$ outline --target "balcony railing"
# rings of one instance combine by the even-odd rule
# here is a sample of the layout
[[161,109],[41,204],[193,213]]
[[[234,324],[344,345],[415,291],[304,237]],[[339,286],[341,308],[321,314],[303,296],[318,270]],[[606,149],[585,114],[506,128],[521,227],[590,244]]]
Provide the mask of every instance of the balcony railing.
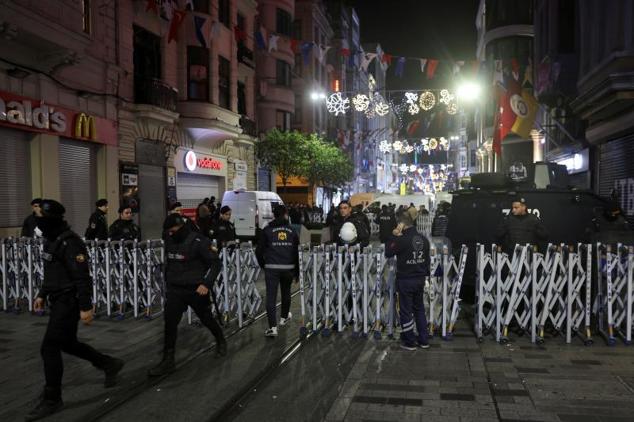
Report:
[[155,78],[144,79],[140,78],[135,78],[135,87],[134,91],[135,95],[135,103],[140,104],[149,104],[155,106],[174,112],[176,111],[178,96],[178,91],[172,87],[160,80]]
[[245,134],[253,137],[257,137],[257,129],[256,122],[250,119],[246,116],[242,115],[240,118],[240,126],[242,127],[244,135]]
[[243,43],[239,43],[238,46],[237,55],[238,61],[255,70],[255,64],[253,51],[245,46]]

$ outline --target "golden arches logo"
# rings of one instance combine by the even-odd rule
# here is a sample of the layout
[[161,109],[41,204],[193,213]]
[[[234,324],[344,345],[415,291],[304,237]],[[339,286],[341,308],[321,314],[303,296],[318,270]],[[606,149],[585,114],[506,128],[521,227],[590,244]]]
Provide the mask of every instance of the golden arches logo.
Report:
[[75,137],[82,138],[86,138],[96,140],[97,136],[95,120],[94,117],[87,115],[84,113],[80,113],[76,116],[75,123],[75,129],[74,133]]

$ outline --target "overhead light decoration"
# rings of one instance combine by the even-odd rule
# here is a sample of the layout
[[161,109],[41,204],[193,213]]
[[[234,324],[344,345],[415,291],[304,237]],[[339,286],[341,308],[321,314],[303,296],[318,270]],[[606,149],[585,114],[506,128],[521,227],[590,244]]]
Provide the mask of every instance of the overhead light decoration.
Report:
[[326,100],[327,111],[337,116],[340,114],[344,115],[349,107],[350,107],[349,102],[350,102],[348,98],[343,98],[340,92],[336,93],[332,94]]
[[436,102],[436,99],[434,94],[430,91],[424,91],[420,94],[419,99],[419,104],[421,109],[425,111],[427,111],[431,110],[434,106]]
[[408,108],[408,112],[412,115],[415,115],[419,113],[420,112],[420,108],[417,104],[413,103],[414,104],[410,104]]
[[455,115],[456,114],[458,110],[457,104],[456,102],[452,102],[447,105],[447,113],[451,115]]
[[407,153],[412,153],[414,150],[414,146],[410,145],[408,145],[404,148],[406,154]]
[[429,148],[432,150],[436,150],[438,147],[438,140],[437,142],[436,138],[431,138],[429,142]]
[[409,170],[409,166],[406,164],[401,164],[399,168],[402,174],[407,174],[408,170]]
[[364,112],[369,109],[370,100],[368,96],[364,94],[357,94],[352,98],[352,102],[354,107],[356,111],[360,112]]
[[386,140],[384,140],[380,142],[379,146],[379,150],[384,153],[388,153],[391,152],[392,148],[392,146],[390,142]]
[[381,102],[377,102],[375,106],[374,110],[377,115],[382,117],[388,114],[389,112],[389,106],[385,103]]
[[456,97],[447,90],[448,89],[444,89],[440,91],[440,102],[446,104],[444,105],[449,105],[455,98]]
[[409,171],[412,172],[416,172],[418,167],[415,165],[413,164],[409,166]]
[[403,145],[403,143],[402,142],[397,140],[392,145],[393,149],[396,151],[400,151]]

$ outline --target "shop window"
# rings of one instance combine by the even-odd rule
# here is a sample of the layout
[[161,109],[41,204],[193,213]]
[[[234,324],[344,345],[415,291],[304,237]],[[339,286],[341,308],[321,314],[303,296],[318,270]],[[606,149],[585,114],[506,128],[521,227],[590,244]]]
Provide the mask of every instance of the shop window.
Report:
[[203,47],[189,46],[187,49],[188,71],[188,100],[205,101],[209,101],[209,50]]
[[291,86],[291,71],[290,66],[287,62],[278,59],[276,63],[276,81],[277,85],[289,87]]
[[290,13],[282,9],[278,8],[276,14],[276,33],[289,37],[291,36],[292,28],[292,19]]
[[230,81],[231,83],[230,66],[230,61],[222,56],[219,56],[219,69],[218,67],[219,75],[218,85],[219,93],[219,106],[230,110],[231,108]]

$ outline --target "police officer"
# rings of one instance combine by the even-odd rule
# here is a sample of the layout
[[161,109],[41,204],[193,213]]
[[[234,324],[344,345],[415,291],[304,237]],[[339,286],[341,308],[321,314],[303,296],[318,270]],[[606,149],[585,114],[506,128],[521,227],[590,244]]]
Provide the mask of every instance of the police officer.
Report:
[[93,318],[92,285],[87,258],[86,247],[78,235],[71,231],[63,217],[66,209],[58,202],[46,199],[41,202],[37,224],[45,239],[43,252],[44,264],[44,280],[34,304],[35,311],[43,311],[47,298],[50,306],[50,317],[41,347],[46,382],[43,395],[38,405],[26,416],[26,420],[31,421],[42,418],[58,411],[63,407],[61,395],[61,385],[63,370],[62,351],[89,361],[96,367],[105,372],[105,387],[113,387],[116,382],[116,376],[124,365],[123,361],[100,353],[87,344],[79,342],[77,338],[78,322],[80,318],[88,326]]
[[36,216],[38,211],[39,211],[42,200],[41,198],[34,198],[31,202],[32,213],[24,220],[21,232],[21,237],[34,237],[35,233],[35,230],[37,226],[36,221]]
[[109,233],[110,240],[141,240],[141,235],[139,227],[134,222],[132,219],[132,208],[128,205],[123,205],[119,207],[119,218],[110,226]]
[[216,240],[219,248],[220,249],[235,241],[236,238],[235,225],[230,221],[232,216],[232,211],[230,207],[225,205],[221,207],[220,211],[219,218],[213,229],[212,238]]
[[[191,231],[201,231],[197,224],[190,219],[183,215],[183,210],[181,202],[174,202],[169,208],[168,213],[168,217],[172,214],[177,214],[182,216],[186,226]],[[162,237],[164,241],[166,240],[168,235],[165,229]],[[168,220],[164,220],[164,223]]]
[[511,252],[516,244],[524,245],[526,244],[537,245],[548,238],[548,232],[538,217],[527,212],[527,206],[524,198],[518,197],[513,200],[511,212],[499,225],[496,232],[496,239],[499,244],[503,245],[506,251]]
[[101,198],[96,203],[96,210],[90,217],[88,226],[85,232],[85,238],[88,240],[106,240],[108,237],[108,229],[106,217],[108,206],[108,200]]
[[167,374],[173,371],[175,367],[175,348],[177,336],[177,329],[183,313],[188,306],[192,308],[204,326],[208,328],[216,339],[216,355],[225,356],[227,352],[227,344],[221,328],[216,320],[212,317],[210,294],[212,287],[212,280],[204,277],[212,263],[211,242],[203,235],[188,228],[183,217],[176,213],[168,216],[162,228],[167,231],[168,235],[165,245],[167,263],[165,272],[166,284],[166,301],[164,315],[164,348],[162,361],[148,372],[150,376],[159,376]]
[[270,222],[262,231],[256,250],[256,254],[259,265],[265,269],[266,293],[266,308],[269,326],[265,333],[266,337],[274,337],[278,335],[276,312],[276,303],[278,284],[281,288],[281,312],[279,326],[285,326],[293,315],[289,312],[291,300],[291,285],[293,278],[298,272],[298,253],[299,239],[297,234],[290,224],[288,218],[288,212],[285,206],[277,205],[274,209],[274,221]]
[[384,244],[388,241],[391,235],[397,224],[394,212],[389,209],[387,205],[383,204],[380,212],[377,219],[379,226],[379,234],[380,242]]
[[[353,210],[349,201],[345,200],[340,202],[339,207],[339,218],[335,224],[334,233],[334,239],[339,247],[347,244],[351,246],[360,242],[362,248],[369,245],[370,235],[370,231],[369,222],[366,216],[362,212],[354,211]],[[340,236],[342,227],[348,222],[352,223],[355,226],[357,237],[354,242],[346,242]]]
[[[427,324],[423,299],[425,279],[430,275],[429,258],[430,244],[426,237],[418,232],[415,224],[418,212],[413,206],[401,214],[399,227],[403,229],[392,236],[387,245],[385,253],[387,258],[397,256],[396,280],[399,297],[399,316],[402,329],[401,334],[401,348],[408,350],[414,350],[418,347],[425,349],[429,347],[428,340]],[[414,324],[418,332],[418,336],[414,334]]]

